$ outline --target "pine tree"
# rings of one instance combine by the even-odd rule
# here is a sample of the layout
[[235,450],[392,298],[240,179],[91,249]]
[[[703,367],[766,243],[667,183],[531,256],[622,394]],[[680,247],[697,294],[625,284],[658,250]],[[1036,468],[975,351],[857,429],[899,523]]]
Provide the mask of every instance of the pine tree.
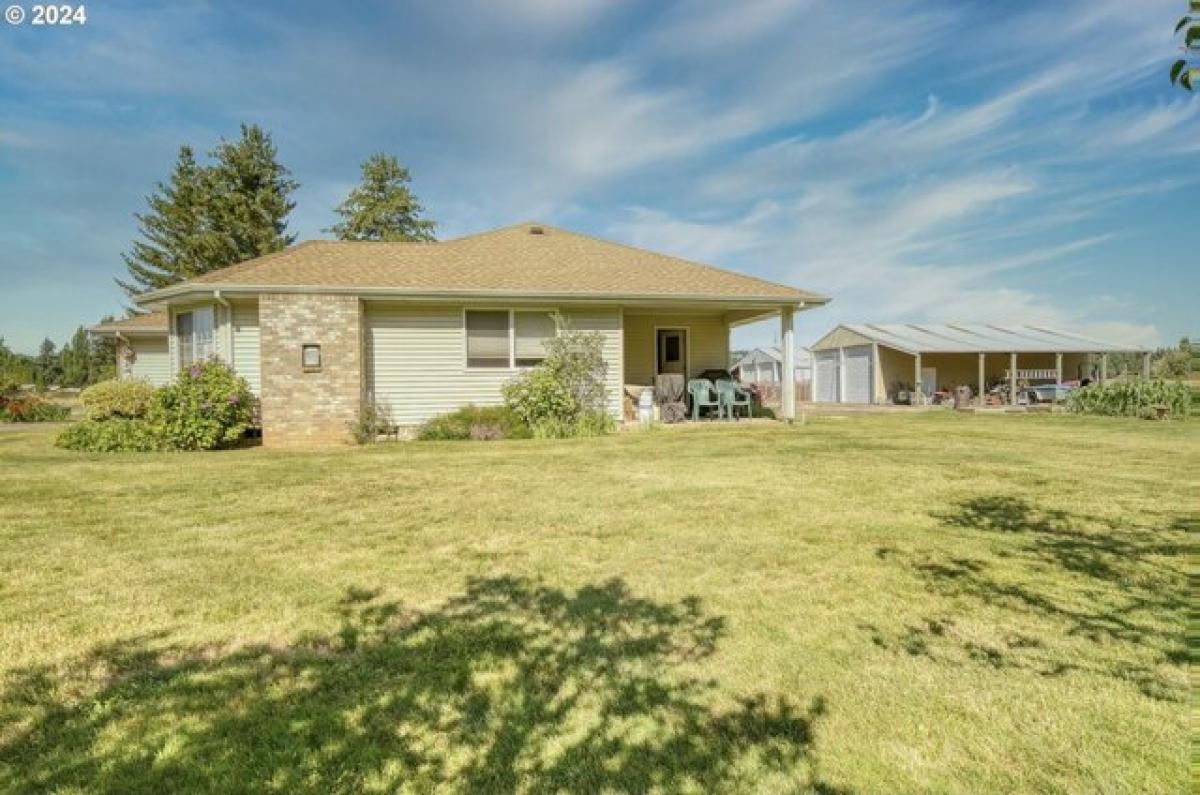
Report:
[[408,186],[410,179],[409,172],[392,156],[380,153],[371,156],[361,164],[362,181],[335,210],[344,219],[327,230],[342,240],[373,241],[434,241],[435,222],[420,217],[424,209]]
[[50,385],[54,385],[59,383],[61,372],[58,359],[56,345],[52,340],[46,337],[40,345],[35,367],[35,384],[40,388]]
[[180,148],[174,169],[167,183],[158,183],[156,193],[146,198],[150,212],[135,215],[143,240],[134,242],[130,251],[122,255],[129,275],[127,280],[116,279],[117,283],[131,296],[149,290],[160,289],[178,281],[204,273],[213,268],[212,252],[214,242],[206,227],[206,216],[210,206],[205,168],[197,164],[192,149],[185,145]]
[[278,162],[276,149],[269,134],[256,125],[243,125],[237,141],[223,141],[209,154],[216,161],[207,175],[212,203],[210,226],[221,235],[222,249],[219,267],[281,250],[293,242],[296,236],[286,234],[287,217],[295,205],[290,197],[298,187],[289,170]]
[[158,183],[156,193],[146,198],[150,211],[137,215],[141,237],[123,257],[129,276],[116,282],[131,296],[162,287],[286,247],[295,238],[285,235],[287,216],[295,205],[289,198],[297,187],[286,168],[277,162],[277,153],[269,135],[257,126],[242,125],[239,140],[222,142],[209,154],[215,162],[210,165],[198,164],[191,148],[183,145],[168,183]]
[[89,384],[89,363],[91,351],[91,345],[87,332],[80,326],[74,333],[71,339],[64,345],[59,354],[59,358],[61,370],[61,385],[68,387],[81,387]]
[[[88,365],[88,383],[91,384],[116,377],[117,370],[116,363],[116,341],[111,336],[98,336],[90,338]],[[102,318],[102,322],[109,322],[114,319],[110,316]]]

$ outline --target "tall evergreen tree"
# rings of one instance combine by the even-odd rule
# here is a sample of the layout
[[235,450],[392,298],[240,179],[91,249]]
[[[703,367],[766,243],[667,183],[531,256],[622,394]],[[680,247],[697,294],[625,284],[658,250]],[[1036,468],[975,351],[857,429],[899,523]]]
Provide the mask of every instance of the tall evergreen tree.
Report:
[[55,343],[47,337],[40,345],[35,365],[34,380],[39,387],[58,384],[61,376],[61,372]]
[[208,174],[212,202],[211,227],[221,234],[226,259],[218,267],[281,250],[295,241],[295,235],[286,235],[287,217],[296,204],[290,198],[299,185],[291,177],[291,172],[277,161],[277,150],[269,134],[256,125],[242,125],[240,137],[234,141],[223,141],[210,153],[215,162]]
[[335,210],[343,219],[327,230],[342,240],[375,241],[434,241],[435,222],[421,217],[424,209],[409,187],[410,177],[408,170],[400,165],[395,157],[381,153],[372,155],[362,163],[362,181]]
[[131,296],[149,290],[159,289],[181,280],[207,272],[214,267],[214,241],[206,222],[211,204],[204,167],[197,164],[192,149],[186,145],[181,147],[172,173],[167,183],[158,183],[156,193],[146,198],[150,212],[136,214],[139,230],[144,239],[134,242],[130,251],[122,255],[128,272],[128,278],[115,280]]
[[191,147],[182,146],[169,182],[158,184],[156,193],[146,198],[150,211],[137,215],[142,240],[134,242],[130,251],[123,255],[129,278],[116,280],[129,296],[159,288],[286,247],[294,238],[285,234],[288,215],[295,205],[289,198],[298,186],[287,168],[277,162],[277,151],[269,135],[256,125],[242,125],[239,139],[221,142],[209,155],[215,162],[208,166],[197,162]]
[[81,387],[89,384],[89,367],[91,355],[91,344],[87,332],[80,326],[74,333],[71,339],[64,345],[59,354],[61,373],[61,385],[68,387]]
[[[88,369],[88,384],[95,383],[116,377],[116,341],[111,337],[98,335],[90,338]],[[114,319],[110,316],[102,318],[102,322],[109,322]]]

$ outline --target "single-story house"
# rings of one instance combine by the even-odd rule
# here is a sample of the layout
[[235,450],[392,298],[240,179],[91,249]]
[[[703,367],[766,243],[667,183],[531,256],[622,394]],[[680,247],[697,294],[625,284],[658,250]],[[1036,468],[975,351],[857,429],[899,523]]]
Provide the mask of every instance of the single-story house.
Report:
[[94,335],[114,337],[116,345],[117,374],[120,379],[142,379],[156,386],[164,385],[172,379],[173,371],[169,352],[167,312],[160,311],[135,315],[126,319],[107,321],[87,330]]
[[[743,384],[776,385],[783,381],[783,352],[780,347],[771,346],[763,348],[753,348],[739,357],[730,368],[730,373]],[[799,383],[806,383],[811,379],[812,355],[807,348],[797,347],[795,354],[794,380]]]
[[[727,368],[731,326],[778,317],[786,368],[794,368],[794,313],[826,304],[827,297],[789,286],[536,223],[528,222],[443,242],[415,243],[309,241],[137,297],[138,304],[166,315],[168,360],[171,373],[209,356],[220,357],[243,375],[260,398],[263,441],[270,446],[342,441],[364,405],[373,405],[406,427],[470,403],[481,405],[500,403],[502,384],[544,357],[543,341],[557,332],[551,315],[558,313],[575,329],[598,332],[604,337],[611,413],[620,419],[625,385],[651,385],[657,373],[697,374],[707,369]],[[789,391],[783,415],[794,416],[795,394]]]
[[1102,341],[1067,332],[1036,326],[1006,326],[971,324],[841,324],[810,346],[815,359],[812,388],[815,402],[856,403],[895,403],[898,394],[916,389],[928,397],[938,391],[947,392],[961,385],[969,385],[981,404],[987,391],[998,384],[1006,385],[1009,402],[1016,404],[1018,383],[1061,383],[1086,379],[1107,379],[1107,353],[1142,352],[1144,369],[1149,367],[1149,353],[1136,346]]

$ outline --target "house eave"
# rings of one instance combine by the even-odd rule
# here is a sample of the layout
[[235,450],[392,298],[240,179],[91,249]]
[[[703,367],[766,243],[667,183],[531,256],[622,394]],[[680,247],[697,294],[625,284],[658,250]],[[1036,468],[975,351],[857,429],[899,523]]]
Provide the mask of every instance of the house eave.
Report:
[[183,284],[143,294],[134,300],[142,306],[165,305],[173,301],[211,296],[218,292],[226,296],[247,296],[265,293],[358,295],[367,300],[482,301],[553,301],[563,303],[619,303],[629,306],[660,306],[666,304],[711,304],[715,307],[760,308],[776,311],[783,306],[791,306],[798,310],[813,308],[827,303],[830,299],[819,295],[791,296],[754,295],[738,296],[703,294],[635,294],[616,292],[597,292],[453,289],[432,290],[385,287],[334,286],[324,285],[245,285],[213,283],[201,285]]

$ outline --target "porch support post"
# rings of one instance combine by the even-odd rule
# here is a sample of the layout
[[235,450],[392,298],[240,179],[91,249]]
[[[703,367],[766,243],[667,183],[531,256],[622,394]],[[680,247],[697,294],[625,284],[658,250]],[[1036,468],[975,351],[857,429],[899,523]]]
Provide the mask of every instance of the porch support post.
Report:
[[881,367],[879,360],[879,346],[877,342],[872,342],[871,369],[870,382],[871,387],[868,402],[874,404],[883,403],[882,395],[884,390],[879,382],[883,379],[876,377],[880,373]]
[[780,309],[781,337],[783,352],[782,374],[781,407],[784,419],[791,421],[795,416],[796,399],[795,380],[794,319],[795,308],[791,306],[786,306]]
[[978,355],[978,384],[977,405],[981,408],[985,406],[985,397],[986,383],[985,364],[986,354],[981,351]]
[[1062,384],[1063,376],[1063,354],[1060,352],[1055,354],[1055,366],[1056,372],[1055,387],[1053,395],[1053,404],[1057,405],[1059,401],[1058,395],[1059,391],[1058,387]]
[[1151,352],[1144,352],[1142,358],[1142,376],[1148,379],[1151,375]]
[[1010,355],[1009,384],[1009,406],[1017,406],[1017,353],[1013,351]]
[[[923,395],[921,379],[921,364],[922,358],[920,352],[914,354],[914,382],[913,393]],[[910,405],[918,405],[912,402],[910,397]],[[919,403],[924,404],[923,399]]]
[[845,346],[838,348],[839,359],[838,364],[838,403],[847,403],[846,376],[846,363]]
[[1108,354],[1106,353],[1101,354],[1100,375],[1100,382],[1102,385],[1108,381]]

